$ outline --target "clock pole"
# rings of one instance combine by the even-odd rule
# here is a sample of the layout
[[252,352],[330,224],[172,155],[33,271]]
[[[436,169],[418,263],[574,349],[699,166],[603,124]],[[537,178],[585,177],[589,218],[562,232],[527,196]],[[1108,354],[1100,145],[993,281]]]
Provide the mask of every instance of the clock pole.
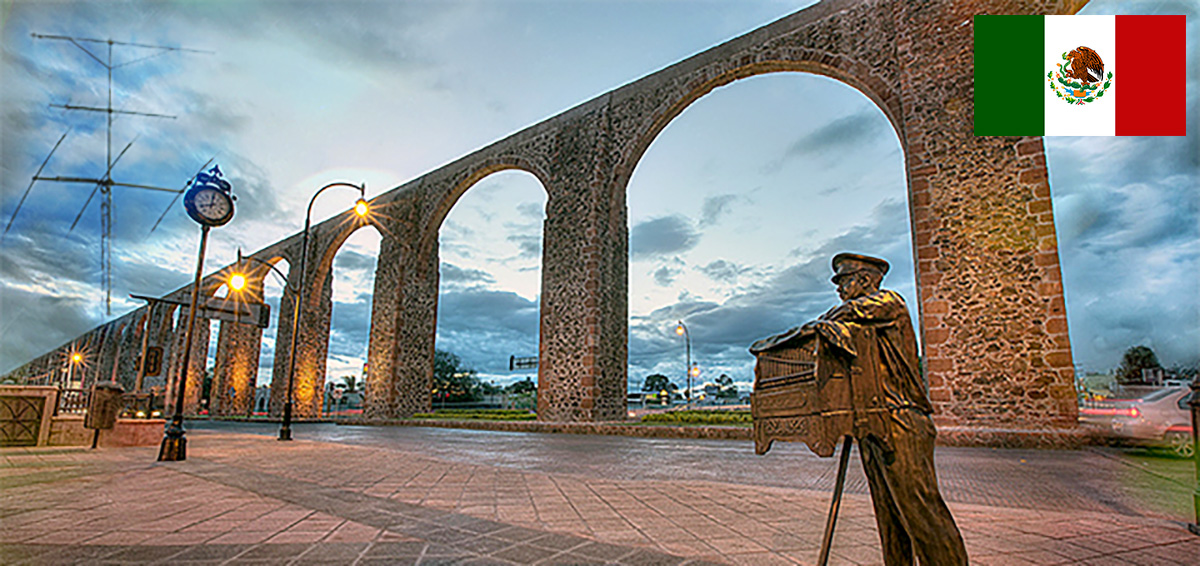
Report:
[[196,272],[193,285],[182,361],[176,380],[176,399],[172,420],[166,429],[158,457],[158,461],[180,461],[186,459],[186,440],[183,426],[186,383],[192,349],[192,342],[195,324],[197,305],[207,242],[210,226],[202,223],[202,231]]

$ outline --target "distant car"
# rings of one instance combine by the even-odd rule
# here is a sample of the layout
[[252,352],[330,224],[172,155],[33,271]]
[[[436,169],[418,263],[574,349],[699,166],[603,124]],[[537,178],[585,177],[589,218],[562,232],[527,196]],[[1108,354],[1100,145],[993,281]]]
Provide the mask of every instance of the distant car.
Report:
[[1189,458],[1194,455],[1194,446],[1191,434],[1191,426],[1190,387],[1171,387],[1149,391],[1134,398],[1086,401],[1080,409],[1079,421],[1083,425],[1095,428],[1116,437],[1142,443],[1165,446],[1178,456]]

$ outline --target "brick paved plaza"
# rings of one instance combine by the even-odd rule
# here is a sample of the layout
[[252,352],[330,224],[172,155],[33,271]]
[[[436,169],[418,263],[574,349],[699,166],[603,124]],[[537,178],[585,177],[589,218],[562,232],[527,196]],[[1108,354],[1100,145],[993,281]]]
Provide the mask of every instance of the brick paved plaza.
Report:
[[[167,562],[174,564],[815,564],[830,494],[828,490],[765,487],[740,481],[686,481],[616,479],[597,473],[552,473],[415,453],[405,447],[365,446],[302,439],[284,444],[268,436],[220,430],[192,430],[186,462],[156,463],[156,448],[74,448],[4,449],[0,501],[0,564],[118,564]],[[995,504],[951,503],[974,564],[1200,564],[1200,538],[1188,533],[1183,521],[1137,514],[1053,509],[1054,501],[1041,502],[1042,509]],[[834,543],[833,564],[877,564],[881,562],[869,497],[848,492]],[[978,480],[1005,483],[1005,473]],[[1087,468],[1061,472],[1088,474]]]

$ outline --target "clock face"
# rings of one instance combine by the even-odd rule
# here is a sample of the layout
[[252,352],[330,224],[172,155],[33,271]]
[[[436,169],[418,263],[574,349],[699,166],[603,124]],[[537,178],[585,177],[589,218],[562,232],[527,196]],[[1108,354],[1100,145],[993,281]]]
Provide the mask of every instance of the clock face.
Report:
[[231,197],[222,191],[208,187],[202,187],[189,193],[184,200],[185,208],[191,217],[198,222],[210,226],[219,226],[225,224],[233,217],[233,205]]

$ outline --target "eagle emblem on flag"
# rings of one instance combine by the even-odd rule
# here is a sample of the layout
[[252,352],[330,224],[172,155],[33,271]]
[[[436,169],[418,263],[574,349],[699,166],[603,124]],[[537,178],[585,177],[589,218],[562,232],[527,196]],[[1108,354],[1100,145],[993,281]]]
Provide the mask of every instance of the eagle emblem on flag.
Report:
[[1085,46],[1081,46],[1062,54],[1062,62],[1054,64],[1054,68],[1047,73],[1047,81],[1057,97],[1073,105],[1082,105],[1090,103],[1103,96],[1107,90],[1111,87],[1114,75],[1110,70],[1105,77],[1103,60],[1095,50]]

